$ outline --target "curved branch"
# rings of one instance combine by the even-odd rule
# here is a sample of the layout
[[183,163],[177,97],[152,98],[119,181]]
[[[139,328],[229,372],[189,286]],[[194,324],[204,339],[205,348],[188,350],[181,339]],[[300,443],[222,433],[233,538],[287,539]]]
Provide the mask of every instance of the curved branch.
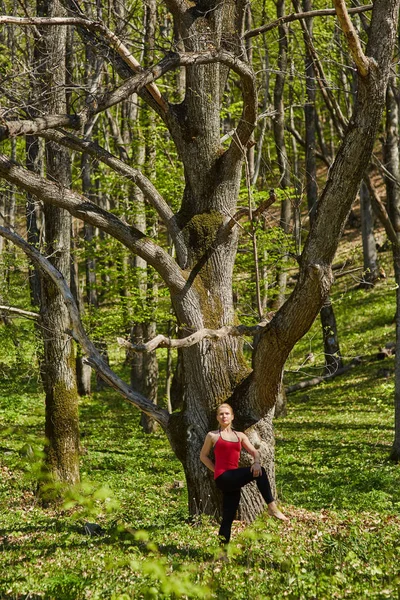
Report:
[[131,167],[107,151],[96,143],[78,138],[78,137],[63,131],[45,131],[40,134],[45,139],[54,141],[75,151],[87,153],[104,163],[127,179],[135,183],[142,192],[149,203],[157,212],[165,225],[174,243],[177,255],[178,264],[183,268],[185,266],[187,258],[187,250],[180,227],[172,210],[158,191],[148,178],[139,170]]
[[72,326],[72,333],[75,340],[79,342],[87,356],[86,361],[100,374],[102,378],[134,405],[160,423],[163,428],[167,428],[169,420],[169,413],[151,402],[146,398],[133,390],[111,370],[87,335],[81,322],[78,308],[71,292],[60,272],[32,246],[19,236],[6,228],[0,226],[0,235],[4,237],[22,249],[43,274],[53,282],[62,296],[68,310]]
[[234,55],[222,49],[205,52],[194,52],[177,54],[178,62],[177,66],[191,66],[197,64],[208,64],[218,62],[228,67],[237,74],[238,74],[241,80],[243,103],[243,111],[235,131],[233,135],[231,144],[228,150],[230,157],[242,154],[251,137],[257,122],[257,91],[254,72],[250,65],[249,65]]
[[210,339],[217,340],[225,338],[229,336],[237,337],[242,336],[254,336],[262,332],[269,321],[265,320],[253,326],[237,325],[239,326],[225,326],[217,330],[204,328],[184,338],[178,339],[169,338],[161,334],[149,341],[145,343],[135,345],[122,338],[117,338],[119,345],[133,351],[142,353],[147,352],[151,352],[159,348],[186,348],[199,343],[204,339]]
[[349,50],[356,65],[359,73],[362,77],[366,77],[368,75],[370,67],[370,59],[367,58],[363,52],[359,38],[351,20],[344,0],[333,0],[338,19],[349,46]]
[[102,209],[79,194],[39,176],[12,162],[4,155],[0,154],[0,176],[20,188],[36,196],[42,201],[65,209],[74,216],[99,228],[114,237],[132,251],[136,253],[157,270],[171,291],[180,293],[187,282],[175,260],[168,253],[137,229],[129,226],[116,216]]
[[[303,19],[321,16],[328,16],[337,14],[335,9],[322,9],[320,10],[316,10],[299,13],[293,13],[280,18],[270,23],[251,30],[246,31],[243,36],[244,39],[252,38],[260,34],[265,33],[283,24]],[[373,10],[373,4],[347,9],[349,14],[354,14]]]
[[[129,50],[117,36],[103,23],[99,21],[92,21],[83,17],[24,17],[0,16],[0,25],[3,23],[14,24],[22,26],[48,26],[75,25],[101,34],[116,51],[122,59],[133,71],[138,72],[142,70],[140,64],[133,56]],[[166,112],[169,107],[155,84],[149,83],[145,87],[162,110]]]

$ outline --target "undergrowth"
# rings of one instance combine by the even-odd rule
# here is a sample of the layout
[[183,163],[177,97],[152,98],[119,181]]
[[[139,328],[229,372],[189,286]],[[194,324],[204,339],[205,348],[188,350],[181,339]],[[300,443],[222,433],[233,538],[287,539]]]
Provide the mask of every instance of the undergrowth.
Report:
[[[236,522],[226,561],[222,555],[216,536],[217,524],[209,517],[200,516],[189,523],[183,471],[161,431],[148,437],[139,429],[139,413],[109,389],[80,400],[80,411],[83,452],[81,460],[82,485],[69,493],[64,505],[45,509],[38,504],[35,492],[43,446],[43,399],[32,371],[23,377],[14,364],[1,359],[3,374],[0,386],[0,551],[0,597],[11,599],[50,599],[213,598],[229,600],[367,598],[400,600],[400,467],[387,460],[393,434],[393,358],[380,363],[370,359],[381,345],[394,338],[394,298],[388,281],[368,292],[354,289],[345,301],[336,297],[339,330],[345,357],[360,355],[369,358],[343,376],[289,397],[288,416],[276,420],[276,449],[277,483],[280,500],[291,521],[287,524],[270,520],[265,513],[250,527]],[[321,368],[319,363],[298,368],[310,345],[316,344],[318,324],[293,352],[288,365],[287,381],[294,381]]]

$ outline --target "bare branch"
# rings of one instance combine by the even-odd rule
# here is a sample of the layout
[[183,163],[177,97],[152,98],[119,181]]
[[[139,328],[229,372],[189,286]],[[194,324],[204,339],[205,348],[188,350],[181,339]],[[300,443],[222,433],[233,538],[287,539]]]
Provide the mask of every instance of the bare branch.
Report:
[[[170,53],[158,63],[146,69],[141,70],[141,72],[128,78],[116,89],[106,94],[101,98],[97,98],[91,104],[91,110],[93,114],[103,111],[130,97],[134,93],[140,93],[144,87],[148,89],[152,82],[159,78],[170,70],[176,68],[179,64],[179,56],[174,53]],[[165,110],[167,113],[168,106]]]
[[[189,347],[199,343],[204,339],[220,340],[229,336],[237,337],[242,336],[254,336],[261,332],[269,322],[269,320],[264,320],[253,326],[237,325],[239,326],[225,326],[217,330],[204,328],[184,338],[178,339],[169,338],[161,334],[149,341],[145,343],[135,345],[122,338],[117,338],[118,344],[133,351],[142,353],[147,352],[151,352],[159,348],[178,348]],[[272,319],[273,313],[267,315]]]
[[36,196],[45,202],[66,209],[74,216],[99,228],[112,236],[141,257],[158,271],[171,291],[178,292],[182,291],[186,283],[183,273],[175,261],[168,253],[140,231],[128,225],[116,216],[101,208],[80,194],[33,173],[11,161],[4,155],[0,154],[0,176],[20,188]]
[[[251,68],[244,62],[225,50],[190,53],[170,53],[158,63],[125,80],[118,88],[100,97],[93,98],[88,106],[77,116],[54,116],[53,119],[60,119],[59,123],[55,120],[54,125],[49,124],[46,128],[62,126],[75,127],[82,126],[94,115],[102,112],[128,98],[134,93],[140,93],[144,88],[148,88],[151,83],[174,68],[191,66],[195,64],[207,64],[219,62],[226,65],[240,76],[242,84],[243,104],[243,112],[233,136],[231,146],[240,151],[240,146],[246,146],[254,129],[257,118],[257,97],[254,74]],[[21,124],[23,121],[12,122],[15,133],[6,135],[11,125],[4,121],[4,137],[15,135],[33,134],[38,133],[45,128],[44,120],[38,119],[26,123],[24,130]],[[0,127],[0,141],[2,131]]]
[[397,234],[394,228],[385,206],[381,200],[373,184],[372,177],[369,175],[364,178],[367,185],[370,196],[372,208],[377,216],[384,227],[386,233],[391,243],[396,247],[400,246],[399,245]]
[[332,373],[300,382],[292,385],[285,388],[285,393],[288,394],[313,386],[341,375],[347,372],[360,364],[361,360],[359,358],[355,358],[351,363],[343,367],[338,369]]
[[44,131],[40,135],[46,139],[54,141],[75,151],[81,152],[85,152],[104,163],[124,177],[136,184],[143,193],[150,205],[156,210],[166,227],[174,243],[177,255],[177,260],[181,267],[185,267],[187,256],[187,250],[180,227],[172,210],[158,191],[148,178],[144,176],[140,170],[132,168],[97,144],[87,140],[83,140],[72,134],[61,131]]
[[39,313],[23,310],[16,307],[7,306],[3,305],[0,305],[0,316],[9,316],[11,315],[20,316],[36,320],[40,320],[40,315]]
[[[291,133],[298,143],[304,148],[305,148],[306,144],[305,140],[301,137],[300,133],[292,126],[289,124],[285,124],[285,129],[290,133]],[[330,161],[323,152],[320,152],[316,151],[315,154],[316,158],[317,158],[324,162],[325,165],[330,169],[331,163]]]
[[[54,17],[50,18],[44,17],[24,17],[0,16],[0,25],[3,23],[14,24],[22,26],[46,26],[75,25],[101,34],[116,51],[123,60],[134,72],[138,72],[142,70],[140,64],[134,57],[129,50],[117,36],[103,23],[99,21],[92,21],[83,17]],[[146,88],[162,110],[167,113],[168,106],[156,85],[152,83],[148,83]]]
[[34,135],[45,129],[61,127],[70,127],[76,129],[80,129],[81,121],[79,117],[75,115],[51,115],[31,120],[4,121],[0,118],[0,141],[10,137],[13,137],[27,135]]
[[250,218],[253,220],[256,220],[263,215],[263,214],[277,199],[274,189],[271,189],[269,197],[260,204],[256,209],[251,211],[251,215],[249,208],[245,207],[239,209],[224,226],[223,229],[227,232],[231,230],[234,226],[238,224],[241,219],[245,217]]
[[133,390],[111,370],[87,335],[81,322],[78,308],[71,292],[60,272],[44,257],[35,248],[29,244],[22,238],[7,228],[0,227],[0,235],[9,240],[23,250],[45,276],[52,280],[61,295],[67,307],[71,321],[72,327],[72,333],[75,340],[79,342],[87,356],[86,361],[100,374],[102,378],[134,405],[147,414],[159,422],[164,429],[168,427],[169,416],[168,412],[149,401],[148,399]]
[[[246,31],[243,36],[246,39],[254,37],[260,34],[265,33],[283,24],[303,19],[321,16],[328,16],[337,14],[335,9],[322,9],[320,10],[316,10],[299,13],[293,13],[280,18],[270,23],[251,30]],[[348,9],[348,14],[354,14],[373,10],[373,4],[361,6]]]
[[363,52],[359,38],[351,20],[344,0],[333,0],[338,19],[349,46],[349,50],[356,65],[359,73],[362,77],[366,77],[368,75],[370,67],[370,59],[367,58]]
[[400,183],[399,179],[396,178],[393,173],[390,172],[381,161],[376,154],[372,154],[372,161],[374,165],[378,168],[382,177],[391,181],[398,187],[400,187]]

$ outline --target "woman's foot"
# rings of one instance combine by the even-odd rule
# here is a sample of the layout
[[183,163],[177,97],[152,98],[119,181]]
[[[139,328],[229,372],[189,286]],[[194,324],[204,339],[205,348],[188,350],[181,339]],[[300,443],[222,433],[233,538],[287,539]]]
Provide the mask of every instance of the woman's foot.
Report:
[[275,502],[273,502],[268,505],[268,514],[273,517],[279,520],[284,521],[289,521],[288,517],[287,517],[280,511]]

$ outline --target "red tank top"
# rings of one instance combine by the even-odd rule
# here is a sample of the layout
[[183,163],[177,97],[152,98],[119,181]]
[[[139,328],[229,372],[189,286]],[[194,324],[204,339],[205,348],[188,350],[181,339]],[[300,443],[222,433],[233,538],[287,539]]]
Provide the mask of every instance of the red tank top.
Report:
[[225,440],[222,438],[220,433],[217,441],[214,447],[215,464],[214,479],[226,471],[229,470],[238,468],[241,449],[241,442],[238,436],[238,440],[234,442]]

